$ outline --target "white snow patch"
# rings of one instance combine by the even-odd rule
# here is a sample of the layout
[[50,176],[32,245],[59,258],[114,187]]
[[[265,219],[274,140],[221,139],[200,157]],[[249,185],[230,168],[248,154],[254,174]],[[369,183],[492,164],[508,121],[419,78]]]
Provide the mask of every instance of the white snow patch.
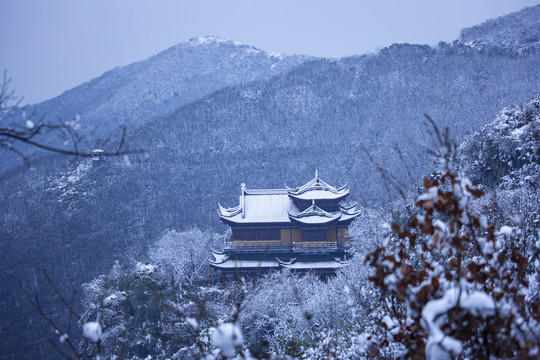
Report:
[[276,58],[280,60],[282,60],[284,58],[284,54],[280,53],[268,53],[267,56],[270,57]]
[[137,271],[141,272],[142,273],[148,274],[152,273],[156,271],[156,267],[150,264],[148,264],[146,265],[140,262],[137,262],[136,267]]
[[487,219],[484,215],[482,215],[479,220],[482,227],[482,228],[487,229],[489,228],[489,225]]
[[195,318],[187,317],[185,320],[186,324],[190,326],[192,329],[197,330],[199,326],[199,324],[197,320]]
[[517,233],[517,230],[514,228],[507,226],[502,226],[498,232],[498,233],[496,234],[501,235],[511,236]]
[[102,335],[102,330],[101,325],[97,322],[88,322],[83,325],[83,335],[90,340],[94,342],[95,342],[99,341]]
[[103,300],[103,304],[106,306],[110,306],[114,304],[115,302],[123,297],[121,292],[117,292],[108,296]]
[[425,193],[421,195],[417,198],[417,201],[421,201],[434,200],[438,195],[438,188],[437,186],[433,186],[428,189],[427,193]]
[[397,326],[397,324],[387,315],[385,315],[382,320],[386,325],[388,330],[390,330]]
[[442,298],[429,301],[422,311],[423,326],[429,335],[426,345],[426,355],[428,359],[448,359],[456,357],[462,352],[462,344],[459,340],[451,338],[445,334],[440,327],[443,325],[445,318],[444,314],[457,305],[458,296],[460,299],[460,307],[467,310],[475,316],[480,316],[484,318],[494,313],[495,305],[493,299],[485,293],[480,291],[471,291],[461,290],[461,295],[459,288],[456,287],[446,290]]
[[125,166],[129,168],[130,167],[132,167],[132,164],[130,160],[128,155],[124,155],[123,159],[124,161]]
[[230,323],[221,324],[217,329],[213,329],[211,336],[211,341],[212,345],[221,349],[221,353],[227,357],[231,357],[235,355],[236,351],[236,347],[242,344],[243,338],[240,328],[236,324]]
[[525,129],[525,127],[521,127],[516,129],[511,132],[511,136],[515,137],[516,138],[520,138],[523,133],[524,133]]
[[210,44],[214,43],[215,44],[219,43],[228,42],[227,40],[214,36],[202,36],[204,37],[199,37],[188,40],[188,43],[192,44],[193,46],[197,46],[206,44]]
[[458,295],[458,288],[453,288],[446,291],[442,298],[436,300],[432,300],[428,302],[422,311],[422,318],[424,322],[424,329],[428,332],[429,336],[426,346],[426,355],[427,359],[449,359],[458,356],[462,350],[462,345],[460,341],[446,336],[440,327],[440,320],[445,318],[442,315],[455,306]]
[[460,178],[459,181],[454,184],[453,189],[454,194],[457,198],[461,209],[466,209],[468,205],[469,201],[472,196],[469,190],[472,186],[472,182],[467,178]]
[[480,291],[474,291],[468,294],[462,291],[461,297],[460,306],[465,309],[469,310],[472,314],[476,316],[480,316],[484,318],[494,313],[495,305],[493,299],[485,293]]

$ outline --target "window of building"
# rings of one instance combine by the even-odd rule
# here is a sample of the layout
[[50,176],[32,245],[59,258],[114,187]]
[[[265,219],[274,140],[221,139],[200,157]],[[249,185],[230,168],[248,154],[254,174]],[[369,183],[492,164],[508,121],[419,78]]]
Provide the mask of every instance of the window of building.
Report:
[[254,230],[235,230],[234,233],[234,239],[237,240],[256,240],[256,231]]
[[326,241],[326,231],[324,230],[304,230],[303,233],[303,240],[306,241]]
[[280,237],[281,234],[280,229],[266,229],[264,230],[258,230],[258,239],[261,240],[280,240],[281,236]]

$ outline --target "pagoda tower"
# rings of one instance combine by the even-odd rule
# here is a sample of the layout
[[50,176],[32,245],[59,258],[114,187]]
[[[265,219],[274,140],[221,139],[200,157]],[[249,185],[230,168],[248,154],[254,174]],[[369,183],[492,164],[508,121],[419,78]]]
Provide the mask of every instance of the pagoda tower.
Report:
[[348,264],[346,260],[347,230],[348,226],[360,213],[356,208],[356,204],[346,206],[342,204],[350,193],[347,185],[337,188],[323,181],[316,170],[314,179],[299,187],[291,188],[286,186],[282,189],[249,189],[242,183],[238,206],[228,208],[219,205],[219,215],[222,222],[230,226],[233,235],[225,241],[223,252],[213,252],[214,259],[210,263],[211,267],[225,275],[258,273],[288,268],[293,271],[310,272],[324,277],[335,274],[336,270]]

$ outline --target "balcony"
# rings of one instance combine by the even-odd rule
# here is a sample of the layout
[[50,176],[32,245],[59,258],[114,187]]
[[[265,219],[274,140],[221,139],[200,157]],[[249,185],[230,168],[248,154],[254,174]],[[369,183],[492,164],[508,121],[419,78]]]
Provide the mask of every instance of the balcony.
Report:
[[316,253],[331,252],[341,250],[343,249],[334,241],[305,241],[289,243],[278,240],[229,240],[225,241],[224,248],[226,250],[234,250],[240,252],[294,252],[303,253],[307,252],[312,253]]
[[296,251],[316,252],[331,251],[337,251],[338,247],[337,242],[333,241],[304,241],[300,242],[293,242],[293,250]]
[[257,252],[266,251],[267,249],[279,251],[289,251],[292,249],[290,243],[282,242],[278,240],[226,240],[224,246],[225,250],[233,250],[251,252]]

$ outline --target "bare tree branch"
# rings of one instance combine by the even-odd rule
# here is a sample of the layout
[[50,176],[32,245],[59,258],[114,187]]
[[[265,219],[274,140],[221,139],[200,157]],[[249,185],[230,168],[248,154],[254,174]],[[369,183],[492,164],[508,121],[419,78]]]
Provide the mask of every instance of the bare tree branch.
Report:
[[[83,136],[77,132],[76,124],[76,120],[70,121],[65,121],[60,119],[56,122],[50,122],[41,120],[34,123],[32,119],[34,113],[24,119],[23,125],[17,122],[13,118],[20,105],[22,98],[17,97],[14,90],[10,88],[11,80],[4,71],[2,83],[0,86],[0,148],[5,148],[13,152],[22,158],[25,164],[29,165],[29,157],[16,147],[23,144],[53,153],[84,158],[89,158],[97,155],[91,150],[81,150],[80,146]],[[104,151],[99,153],[100,157],[114,157],[133,154],[139,154],[147,152],[143,150],[130,150],[124,148],[126,139],[127,126],[123,125],[122,128],[121,138],[118,146],[115,151]],[[72,148],[64,148],[47,144],[43,142],[43,136],[60,136],[70,143]]]
[[70,316],[73,315],[79,320],[81,319],[81,316],[74,311],[73,307],[69,304],[67,302],[63,296],[62,296],[53,282],[45,269],[41,269],[47,281],[54,291],[57,296],[65,307],[70,311]]
[[[37,296],[32,297],[24,287],[19,279],[18,284],[27,299],[30,303],[39,313],[44,320],[52,327],[56,334],[62,336],[68,334],[62,330],[45,312],[42,307]],[[64,340],[72,350],[75,359],[80,359],[81,357],[78,352],[76,347],[67,335]]]

